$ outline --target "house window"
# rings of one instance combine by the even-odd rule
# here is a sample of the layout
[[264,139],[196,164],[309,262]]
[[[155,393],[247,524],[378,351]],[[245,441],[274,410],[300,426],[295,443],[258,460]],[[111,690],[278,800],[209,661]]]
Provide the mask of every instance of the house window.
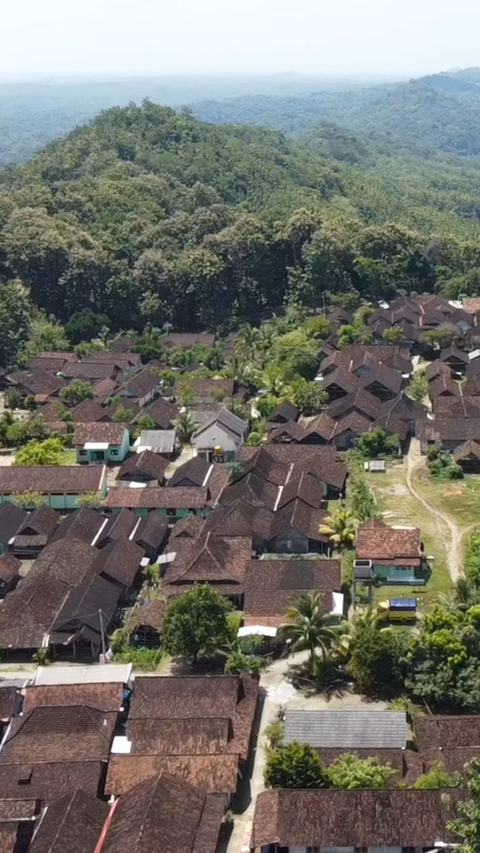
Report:
[[79,453],[80,456],[87,456],[88,451],[86,450],[80,450]]
[[119,454],[119,450],[117,449],[112,448],[110,451],[111,455],[117,455]]
[[286,546],[288,551],[291,551],[292,549],[292,544],[293,544],[291,539],[287,539]]
[[175,518],[176,516],[176,509],[174,508],[167,508],[166,513],[167,517],[171,518]]

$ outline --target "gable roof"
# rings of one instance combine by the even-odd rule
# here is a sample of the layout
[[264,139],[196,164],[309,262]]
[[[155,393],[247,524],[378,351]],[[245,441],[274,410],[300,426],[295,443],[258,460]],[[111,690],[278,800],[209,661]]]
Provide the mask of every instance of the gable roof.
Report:
[[453,815],[452,804],[454,792],[446,799],[442,790],[311,790],[275,789],[260,793],[256,802],[251,843],[254,848],[276,844],[281,847],[421,847],[434,848],[437,841],[447,842],[454,838],[444,829]]
[[318,446],[295,444],[269,444],[267,448],[241,447],[239,453],[239,461],[243,462],[252,467],[261,452],[266,452],[271,459],[278,463],[286,463],[297,470],[301,468],[312,472],[328,485],[340,489],[344,488],[348,473],[346,466],[341,460],[335,446]]
[[405,749],[408,735],[408,723],[405,711],[345,710],[293,710],[287,709],[285,717],[285,744],[293,742],[306,743],[316,748],[341,748],[347,750],[351,748],[392,748]]
[[216,337],[215,334],[205,333],[169,333],[166,337],[162,339],[162,343],[169,347],[180,347],[186,349],[193,347],[196,344],[202,344],[210,348],[214,346]]
[[147,449],[137,454],[132,455],[124,461],[117,474],[116,480],[129,480],[134,481],[137,477],[141,478],[145,475],[153,480],[162,481],[164,477],[165,471],[168,466],[169,462],[159,454]]
[[416,428],[417,437],[421,440],[425,441],[456,441],[463,442],[469,439],[476,441],[480,441],[480,418],[460,419],[444,418],[438,418],[434,421],[430,420],[417,421]]
[[241,439],[248,427],[248,422],[243,420],[223,407],[220,411],[213,413],[209,418],[199,425],[195,437],[199,436],[212,426],[215,426],[234,439]]
[[340,591],[341,583],[340,561],[334,560],[307,560],[303,559],[289,560],[260,560],[250,560],[245,579],[244,624],[263,624],[277,626],[285,622],[285,612],[294,597],[309,592],[318,591],[322,592],[322,607],[325,612],[332,611],[332,591]]
[[340,367],[321,380],[321,387],[328,391],[333,386],[337,387],[344,391],[347,394],[354,393],[360,386],[359,380],[355,375],[350,373],[345,367]]
[[463,397],[437,397],[434,402],[435,418],[452,418],[456,419],[461,418],[467,419],[480,417],[480,397]]
[[476,460],[480,459],[480,442],[471,440],[468,440],[454,450],[453,457],[455,462],[470,460]]
[[45,494],[53,492],[62,492],[77,494],[90,491],[97,492],[105,476],[105,466],[52,466],[45,465],[41,466],[12,466],[2,468],[2,474],[0,482],[0,494],[8,495],[15,492],[36,491]]
[[381,403],[376,397],[364,388],[360,388],[352,393],[331,402],[327,409],[327,413],[331,418],[336,419],[344,416],[349,410],[353,408],[372,420],[375,420],[380,411]]
[[106,760],[109,754],[111,742],[116,723],[117,713],[108,713],[84,706],[64,706],[60,707],[38,706],[23,716],[13,718],[0,755],[0,764],[30,764],[43,761],[98,760]]
[[417,718],[414,727],[416,740],[421,753],[426,749],[439,748],[460,748],[472,746],[480,747],[480,716],[476,715],[470,716],[444,716],[430,715]]
[[435,399],[436,397],[441,395],[460,396],[461,392],[459,384],[450,377],[443,374],[438,376],[430,382],[428,392],[431,399]]
[[194,786],[197,791],[201,790],[211,794],[236,794],[239,776],[238,755],[218,753],[208,755],[200,754],[174,755],[164,754],[131,755],[122,754],[112,755],[109,761],[105,790],[107,795],[121,795],[129,791],[135,786],[149,779],[157,779],[160,773],[169,774]]
[[43,369],[38,369],[30,372],[24,371],[18,371],[9,375],[8,378],[10,382],[24,388],[30,395],[46,397],[54,394],[67,384],[65,379]]
[[73,379],[80,378],[88,381],[109,379],[115,379],[119,372],[119,368],[114,364],[110,363],[92,362],[74,362],[70,363],[66,362],[62,369],[63,384],[66,384],[64,379]]
[[[179,537],[197,538],[201,531],[203,523],[203,519],[191,513],[186,516],[175,523],[171,532],[170,538],[173,539]],[[213,514],[209,516],[212,517]]]
[[67,538],[79,539],[86,543],[91,544],[93,540],[105,522],[105,518],[96,510],[86,507],[81,507],[62,520],[50,540],[51,543]]
[[401,390],[403,382],[401,374],[386,365],[382,363],[375,366],[370,372],[359,377],[360,386],[367,389],[374,384],[378,384],[397,395]]
[[10,541],[20,527],[28,517],[27,511],[9,501],[5,501],[0,506],[0,541],[6,544]]
[[121,445],[124,439],[127,428],[122,424],[111,422],[93,422],[89,423],[77,424],[75,430],[73,442],[75,446],[82,446],[90,442],[104,442],[110,445]]
[[140,399],[147,395],[158,388],[160,380],[159,376],[157,373],[146,368],[134,375],[120,386],[119,393],[123,390],[127,391],[133,397]]
[[123,795],[116,806],[102,848],[102,853],[143,853],[147,850],[152,851],[160,850],[172,853],[215,853],[217,847],[224,810],[222,798],[210,795],[180,779],[161,773],[155,777],[139,784]]
[[81,791],[76,791],[60,799],[50,803],[38,824],[32,841],[29,847],[29,853],[82,853],[95,853],[100,836],[109,811],[109,805],[88,793]]
[[187,376],[183,375],[176,380],[173,391],[174,396],[181,396],[182,388],[186,386],[191,390],[195,398],[209,397],[213,397],[218,394],[228,397],[232,397],[235,389],[235,381],[232,379],[192,379]]
[[118,513],[109,517],[108,519],[104,519],[104,524],[100,531],[98,536],[95,541],[96,548],[101,548],[105,545],[122,537],[129,538],[135,528],[138,524],[138,517],[128,509],[124,508]]
[[157,427],[164,430],[172,428],[175,419],[179,413],[178,407],[163,397],[158,398],[140,411],[134,418],[135,423],[142,417],[148,416],[155,422]]
[[195,485],[199,487],[206,486],[213,467],[213,465],[200,457],[193,457],[183,464],[177,467],[168,482],[168,487],[174,487],[181,484],[186,480],[190,481]]
[[[86,791],[96,797],[101,781],[105,766],[103,761],[97,760],[75,760],[43,761],[32,763],[28,759],[19,763],[10,764],[0,762],[0,788],[3,796],[16,800],[20,800],[27,797],[49,803],[66,794],[79,790]],[[35,755],[35,746],[33,745],[31,754]]]
[[450,345],[450,346],[440,351],[439,357],[440,361],[445,362],[451,360],[454,362],[460,362],[466,365],[470,363],[469,355],[454,345]]
[[269,423],[285,423],[289,421],[296,421],[300,413],[299,408],[287,401],[284,402],[275,407],[268,418]]
[[163,508],[190,509],[206,507],[209,497],[208,488],[184,487],[177,487],[173,488],[163,487],[161,488],[112,488],[102,503],[102,507],[117,508],[143,508],[150,509]]
[[46,506],[40,506],[32,511],[17,531],[15,538],[23,536],[42,536],[48,539],[56,529],[60,519],[59,514],[54,510]]
[[123,702],[123,684],[119,682],[48,685],[42,685],[27,687],[22,708],[24,715],[38,706],[76,706],[83,705],[104,712],[119,712]]
[[146,515],[141,517],[140,522],[133,535],[133,541],[141,547],[153,548],[159,550],[163,544],[168,533],[168,523],[166,518],[155,512],[150,512]]
[[177,539],[175,547],[176,551],[176,557],[167,567],[164,577],[164,583],[171,595],[174,591],[167,588],[172,585],[180,586],[179,593],[186,583],[190,585],[199,582],[207,582],[227,594],[231,592],[238,594],[242,593],[245,574],[251,555],[251,543],[250,538],[236,538],[232,540],[210,533],[206,533],[196,540],[188,539]]
[[140,570],[141,562],[145,554],[144,549],[134,542],[125,537],[121,537],[108,544],[98,552],[93,565],[93,570],[111,579],[120,583],[126,588],[130,588],[134,583]]
[[390,527],[378,518],[370,519],[359,526],[355,546],[357,559],[371,559],[378,563],[388,563],[393,560],[398,564],[419,564],[422,552],[421,543],[421,534],[419,528],[414,527],[408,528],[398,528]]
[[[108,630],[121,594],[119,588],[102,577],[89,575],[69,592],[58,611],[49,633],[49,642],[53,645],[67,645],[76,637],[89,639],[95,646],[100,647],[102,638],[102,630]],[[100,619],[100,610],[102,615]]]
[[19,576],[19,572],[22,567],[21,561],[15,557],[11,552],[4,552],[0,557],[0,582],[7,584]]
[[92,399],[83,400],[83,401],[72,409],[70,413],[74,422],[81,424],[93,423],[104,419],[107,420],[107,411],[98,403]]
[[425,370],[425,375],[428,381],[430,382],[439,376],[444,375],[451,378],[452,374],[450,367],[440,360],[437,359],[428,365]]
[[91,353],[84,358],[84,362],[89,363],[112,363],[123,369],[127,368],[129,366],[141,366],[141,354],[137,353],[133,353],[126,350],[119,351],[118,349],[113,349],[108,351],[100,351]]

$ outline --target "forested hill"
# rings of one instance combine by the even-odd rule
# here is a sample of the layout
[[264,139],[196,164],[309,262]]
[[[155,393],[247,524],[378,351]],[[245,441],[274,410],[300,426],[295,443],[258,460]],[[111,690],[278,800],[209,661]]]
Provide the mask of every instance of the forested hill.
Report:
[[[339,295],[354,291],[369,298],[389,297],[401,290],[462,292],[478,285],[468,277],[480,264],[479,216],[480,174],[452,168],[448,172],[400,158],[396,161],[366,147],[363,154],[369,167],[329,156],[338,131],[331,127],[305,144],[293,141],[276,132],[247,127],[206,125],[170,109],[146,103],[141,107],[114,108],[60,141],[53,143],[23,166],[0,175],[0,334],[11,334],[5,327],[6,282],[20,279],[28,288],[34,304],[65,323],[76,312],[91,310],[107,318],[112,330],[161,326],[168,320],[178,329],[220,328],[280,310],[287,304],[319,305],[324,291]],[[366,143],[338,132],[341,143],[361,152]],[[10,290],[10,306],[18,304]]]
[[374,134],[387,134],[402,142],[420,148],[422,153],[439,151],[464,156],[480,155],[480,86],[450,75],[436,75],[432,77],[397,85],[337,92],[317,92],[301,97],[248,96],[193,104],[191,109],[200,120],[221,124],[234,122],[257,125],[279,130],[290,135],[303,135],[321,121],[332,121],[352,131]]

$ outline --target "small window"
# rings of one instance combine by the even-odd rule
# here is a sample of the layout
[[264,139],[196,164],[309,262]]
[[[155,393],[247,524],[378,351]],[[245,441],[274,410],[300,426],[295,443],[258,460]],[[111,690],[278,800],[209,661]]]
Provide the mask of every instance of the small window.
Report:
[[110,451],[111,455],[117,455],[119,454],[119,450],[117,449],[111,449]]
[[286,546],[288,551],[290,551],[292,550],[292,546],[293,544],[291,539],[287,539]]
[[169,517],[176,517],[176,509],[174,508],[167,508],[166,513],[168,518]]
[[88,452],[87,450],[80,450],[79,453],[80,456],[86,456]]

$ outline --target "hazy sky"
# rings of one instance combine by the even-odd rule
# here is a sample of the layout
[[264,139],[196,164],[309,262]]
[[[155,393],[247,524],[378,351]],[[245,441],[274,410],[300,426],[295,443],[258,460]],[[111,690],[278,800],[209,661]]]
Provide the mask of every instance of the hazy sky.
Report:
[[0,0],[0,77],[24,77],[52,75],[153,74],[230,71],[235,72],[260,72],[295,71],[327,74],[414,74],[480,64],[480,4],[475,0]]

